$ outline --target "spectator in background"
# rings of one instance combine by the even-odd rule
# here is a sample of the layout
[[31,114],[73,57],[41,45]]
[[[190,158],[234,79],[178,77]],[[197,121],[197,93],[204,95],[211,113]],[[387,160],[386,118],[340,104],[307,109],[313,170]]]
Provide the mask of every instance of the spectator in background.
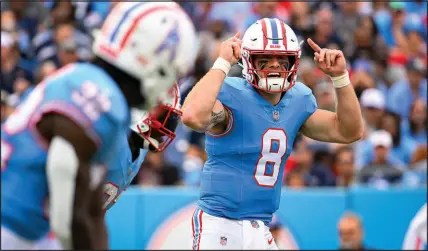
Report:
[[339,250],[373,250],[373,248],[366,247],[363,241],[364,237],[364,229],[362,219],[356,213],[350,212],[346,212],[341,218],[337,226],[338,230],[340,245]]
[[401,180],[402,173],[404,169],[404,165],[399,161],[394,158],[395,157],[391,152],[393,140],[391,136],[387,131],[383,130],[379,130],[370,134],[368,140],[370,144],[370,150],[372,155],[370,159],[365,163],[363,168],[358,173],[359,178],[359,182],[366,184],[375,186],[380,188],[389,186],[391,184],[398,184]]
[[[377,60],[386,59],[388,55],[388,49],[386,45],[381,36],[380,36],[374,21],[371,16],[363,16],[358,19],[358,24],[357,28],[352,30],[353,32],[352,36],[353,38],[349,43],[349,51],[350,55],[349,59],[352,63],[359,58],[364,59]],[[343,19],[347,21],[347,18]]]
[[365,138],[372,132],[380,128],[382,117],[383,119],[385,104],[385,98],[380,90],[375,88],[371,88],[363,91],[363,92],[360,98],[360,104],[362,108],[362,113],[365,124],[364,128],[366,129],[364,133],[363,138]]
[[417,143],[411,139],[407,138],[401,136],[401,117],[397,114],[386,110],[384,117],[382,119],[380,128],[387,131],[392,137],[392,145],[391,154],[395,156],[399,161],[407,165],[410,165],[413,155],[417,148]]
[[[339,10],[334,13],[334,29],[340,38],[344,43],[342,50],[346,58],[352,58],[355,49],[354,32],[362,32],[357,28],[360,21],[360,15],[358,12],[358,6],[359,2],[343,1],[345,2],[338,2]],[[361,31],[366,32],[371,35],[371,30],[366,31]],[[370,39],[374,39],[371,36]]]
[[1,113],[0,111],[1,124],[3,127],[3,123],[11,113],[11,109],[9,107],[7,103],[7,100],[9,95],[6,91],[2,90],[0,90],[1,92]]
[[406,66],[407,70],[407,78],[393,84],[389,91],[387,101],[387,108],[392,111],[398,114],[404,118],[408,118],[411,106],[416,99],[421,98],[426,104],[427,100],[427,80],[425,76],[426,72],[426,65],[419,59],[411,59]]
[[134,184],[136,183],[143,186],[158,186],[179,185],[181,182],[177,168],[165,162],[164,159],[163,152],[157,153],[149,152],[146,156],[141,168],[136,178],[133,183]]
[[354,164],[354,154],[353,149],[348,146],[344,146],[339,148],[338,148],[336,152],[334,166],[337,174],[336,181],[336,186],[341,187],[348,187],[352,185],[352,184],[356,182],[355,177],[355,172],[356,172]]
[[1,89],[6,91],[11,95],[14,91],[14,83],[18,76],[26,76],[32,85],[32,72],[26,69],[22,65],[22,58],[20,57],[19,48],[18,46],[9,33],[5,32],[1,32]]
[[290,171],[285,177],[285,185],[290,188],[293,189],[300,189],[305,187],[305,185],[304,176],[302,172],[297,170],[292,170],[294,171]]
[[36,73],[36,83],[40,83],[42,81],[48,76],[54,72],[58,69],[53,61],[46,61],[38,66]]
[[78,62],[79,60],[78,51],[77,53],[78,48],[77,43],[72,39],[74,38],[70,38],[60,42],[58,45],[58,56],[57,54],[58,59],[59,67],[62,67],[68,64]]
[[[289,26],[292,27],[299,41],[303,40],[307,37],[309,37],[313,24],[313,19],[310,13],[311,10],[308,2],[291,2],[292,6],[292,10],[290,18],[290,22]],[[299,70],[300,70],[302,66],[300,64],[299,66]],[[313,63],[313,60],[309,61]]]
[[353,73],[351,77],[351,83],[354,87],[355,93],[356,91],[356,96],[360,99],[362,93],[365,89],[374,88],[375,88],[375,83],[374,79],[369,72],[368,68],[366,66],[368,65],[364,65],[364,67],[359,68],[357,67]]
[[317,104],[319,109],[322,109],[330,111],[335,112],[336,108],[336,96],[333,84],[330,81],[326,80],[321,80],[317,85],[316,83],[315,88],[314,92]]
[[[312,39],[314,41],[322,48],[336,49],[343,48],[343,42],[333,30],[333,14],[331,9],[327,8],[323,8],[316,11],[314,19],[314,26],[311,34],[308,34]],[[304,43],[302,47],[302,51],[304,55],[313,56],[313,50],[308,43]]]
[[244,27],[240,30],[244,31],[252,24],[256,22],[258,20],[262,18],[278,18],[284,21],[283,18],[279,17],[277,12],[278,8],[279,2],[253,2],[252,5],[252,11],[245,20],[244,23]]
[[199,53],[200,51],[200,56],[203,60],[204,66],[207,70],[210,68],[219,55],[220,46],[223,41],[234,35],[230,32],[228,20],[224,19],[214,19],[207,21],[207,30],[201,31],[199,34],[200,43]]
[[223,20],[227,22],[228,27],[231,32],[235,32],[241,31],[242,36],[246,30],[241,29],[244,25],[246,19],[251,11],[252,3],[250,2],[214,2],[208,14],[208,20]]
[[[294,180],[288,180],[286,176],[290,175],[290,179],[293,178],[300,179],[300,175],[303,179],[303,183],[308,186],[335,186],[335,178],[332,169],[332,157],[329,152],[328,145],[314,141],[310,141],[307,137],[295,140],[295,148],[287,162],[285,169],[285,183],[294,182]],[[298,180],[295,184],[299,184]]]
[[314,92],[319,76],[315,73],[317,73],[318,69],[313,62],[312,58],[309,59],[305,57],[304,57],[300,59],[297,77],[299,82],[305,83],[306,87],[307,86]]
[[110,10],[111,2],[86,1],[72,2],[75,6],[75,10],[74,14],[76,19],[79,23],[79,27],[87,33],[90,34],[95,29],[101,27],[103,21],[107,15]]
[[313,163],[310,169],[306,173],[305,179],[305,183],[309,186],[316,187],[335,186],[335,176],[332,169],[333,163],[333,156],[330,154],[329,149],[327,144],[321,144],[311,144],[310,149],[313,153]]
[[[391,75],[391,68],[388,64],[387,59],[375,59],[373,62],[373,76],[375,83],[375,87],[380,90],[385,98],[385,100],[388,96],[389,90],[392,85],[395,81],[390,77]],[[402,73],[403,77],[406,74]]]
[[404,28],[404,32],[405,38],[408,38],[404,41],[406,44],[406,48],[405,52],[407,53],[409,58],[420,58],[426,61],[427,51],[427,46],[426,41],[424,37],[424,33],[427,30],[423,28],[423,24],[421,19],[416,15],[410,15],[406,20]]
[[426,131],[428,126],[427,121],[427,105],[423,100],[419,99],[412,104],[409,117],[408,119],[403,119],[401,126],[401,135],[415,141],[418,144],[427,144],[427,133]]
[[[2,30],[15,33],[14,36],[17,42],[21,52],[24,57],[28,58],[32,57],[31,41],[38,31],[39,24],[43,23],[48,15],[47,9],[43,7],[42,3],[35,1],[4,1],[4,5],[2,5]],[[3,14],[8,15],[13,18],[4,23]]]
[[53,60],[58,67],[62,66],[58,58],[58,46],[66,40],[73,39],[77,45],[77,52],[79,59],[84,61],[88,60],[92,57],[91,48],[92,39],[89,35],[78,29],[78,23],[75,18],[74,14],[75,6],[68,1],[63,2],[55,2],[51,10],[50,17],[48,20],[51,20],[46,29],[46,30],[40,33],[33,39],[32,43],[34,50],[34,55],[38,62],[43,62],[47,60]]
[[374,2],[375,12],[374,16],[376,25],[383,39],[386,43],[389,48],[396,46],[396,43],[393,32],[394,27],[396,29],[401,29],[401,25],[399,25],[404,23],[405,14],[404,9],[405,5],[401,2],[390,2],[389,7],[387,2]]

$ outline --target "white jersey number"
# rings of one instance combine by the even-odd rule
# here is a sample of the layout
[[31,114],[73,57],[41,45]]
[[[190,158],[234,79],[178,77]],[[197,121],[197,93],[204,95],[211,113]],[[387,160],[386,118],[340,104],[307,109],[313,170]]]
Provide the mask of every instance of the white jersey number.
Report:
[[3,140],[1,140],[1,170],[5,169],[7,164],[7,162],[10,157],[12,153],[13,147],[8,143]]
[[104,194],[108,196],[107,200],[104,203],[103,208],[106,209],[109,204],[113,202],[113,204],[116,200],[118,196],[119,187],[114,184],[109,182],[104,185]]
[[[270,128],[262,135],[262,147],[260,157],[257,162],[254,177],[256,181],[259,186],[272,187],[276,184],[278,178],[279,172],[282,162],[282,158],[285,154],[287,150],[287,135],[283,129]],[[268,175],[266,170],[268,165],[273,165],[272,171]],[[277,145],[276,149],[273,149],[273,143],[277,141]]]

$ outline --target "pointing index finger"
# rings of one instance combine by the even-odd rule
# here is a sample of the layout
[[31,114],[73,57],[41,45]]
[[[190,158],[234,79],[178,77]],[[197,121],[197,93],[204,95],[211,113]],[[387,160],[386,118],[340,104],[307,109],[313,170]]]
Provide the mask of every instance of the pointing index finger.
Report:
[[311,40],[313,39],[308,38],[307,41],[311,48],[316,52],[320,52],[321,50],[321,49],[316,43]]

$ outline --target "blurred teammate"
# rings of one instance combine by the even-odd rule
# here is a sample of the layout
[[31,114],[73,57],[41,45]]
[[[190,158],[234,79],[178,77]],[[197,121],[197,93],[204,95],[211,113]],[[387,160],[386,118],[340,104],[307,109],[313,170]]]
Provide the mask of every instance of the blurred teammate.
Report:
[[188,17],[176,3],[147,3],[129,2],[118,4],[108,16],[102,30],[96,35],[93,48],[96,58],[92,64],[87,63],[71,64],[61,69],[38,85],[27,100],[8,119],[2,128],[1,137],[2,198],[1,241],[1,249],[34,249],[36,242],[45,236],[51,227],[65,249],[108,249],[102,206],[106,168],[113,168],[124,139],[128,137],[130,119],[128,106],[141,109],[151,107],[157,104],[159,95],[172,86],[175,80],[189,71],[194,62],[196,37],[194,27]]
[[[163,152],[175,138],[175,130],[181,115],[180,106],[180,100],[178,88],[176,84],[171,91],[167,92],[160,96],[160,104],[152,109],[148,112],[142,112],[135,109],[131,110],[132,119],[130,135],[119,140],[121,145],[115,161],[111,168],[108,169],[106,181],[104,187],[104,202],[103,207],[106,211],[112,207],[119,197],[127,188],[137,174],[147,154],[149,149],[154,152]],[[41,250],[48,249],[50,250],[61,249],[61,246],[56,239],[54,233],[49,233],[44,239],[37,243],[36,249]]]
[[418,211],[410,223],[409,227],[406,234],[403,244],[403,250],[427,250],[427,204],[425,203]]
[[[310,89],[303,84],[295,81],[301,53],[299,41],[291,28],[278,19],[263,18],[249,27],[241,41],[238,34],[221,44],[220,55],[209,72],[197,83],[186,99],[183,106],[183,123],[195,130],[206,132],[206,150],[209,155],[202,174],[199,203],[192,220],[193,234],[192,249],[278,249],[267,226],[271,220],[272,214],[279,208],[281,187],[284,165],[290,153],[296,136],[299,132],[315,140],[329,142],[350,143],[360,139],[363,130],[360,107],[349,78],[343,53],[339,50],[322,49],[309,38],[308,42],[315,52],[314,59],[318,67],[331,78],[336,89],[337,103],[336,113],[324,110],[317,109],[316,101]],[[244,79],[226,77],[231,67],[242,57]]]

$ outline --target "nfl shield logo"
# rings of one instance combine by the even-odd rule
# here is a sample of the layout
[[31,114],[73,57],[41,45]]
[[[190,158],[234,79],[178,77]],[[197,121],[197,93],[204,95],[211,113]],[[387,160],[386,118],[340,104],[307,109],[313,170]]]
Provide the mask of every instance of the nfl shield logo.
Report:
[[225,245],[227,244],[227,238],[223,236],[223,237],[220,238],[220,244],[224,246]]
[[273,118],[274,120],[278,120],[279,118],[279,112],[278,111],[274,111],[273,114]]
[[258,229],[259,227],[259,223],[258,225],[257,221],[251,221],[251,223],[252,227]]

